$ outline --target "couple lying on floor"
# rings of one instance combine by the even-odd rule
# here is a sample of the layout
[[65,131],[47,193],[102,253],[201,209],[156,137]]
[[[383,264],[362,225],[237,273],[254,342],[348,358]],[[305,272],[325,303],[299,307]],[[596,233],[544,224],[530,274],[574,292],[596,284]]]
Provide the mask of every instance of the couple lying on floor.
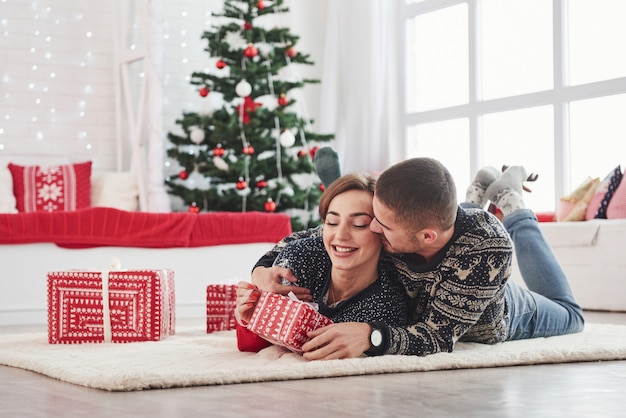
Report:
[[[399,163],[386,170],[377,178],[359,174],[344,175],[327,186],[318,207],[323,222],[320,227],[294,233],[284,239],[258,261],[253,271],[252,283],[240,282],[238,289],[237,309],[242,320],[249,320],[260,290],[286,294],[292,291],[300,300],[316,302],[321,312],[335,323],[309,333],[310,340],[302,348],[306,359],[330,359],[389,354],[420,355],[452,351],[457,340],[491,344],[511,340],[554,336],[582,331],[584,324],[582,310],[576,301],[566,277],[540,229],[534,213],[525,207],[522,196],[522,186],[527,177],[523,166],[513,166],[502,172],[491,167],[481,169],[468,189],[465,202],[458,206],[454,182],[448,170],[438,161],[428,158],[414,158]],[[257,351],[271,344],[239,325],[237,332],[239,350]],[[525,288],[509,280],[514,247]],[[501,221],[483,208],[491,200],[504,214]]]

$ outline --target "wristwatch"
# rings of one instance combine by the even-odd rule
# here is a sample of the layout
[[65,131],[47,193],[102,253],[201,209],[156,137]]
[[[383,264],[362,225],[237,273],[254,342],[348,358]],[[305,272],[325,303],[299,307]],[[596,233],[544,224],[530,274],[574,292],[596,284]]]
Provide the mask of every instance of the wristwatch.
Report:
[[369,340],[370,338],[370,348],[363,353],[369,356],[375,356],[383,354],[384,344],[384,336],[382,328],[378,324],[369,323],[371,330]]

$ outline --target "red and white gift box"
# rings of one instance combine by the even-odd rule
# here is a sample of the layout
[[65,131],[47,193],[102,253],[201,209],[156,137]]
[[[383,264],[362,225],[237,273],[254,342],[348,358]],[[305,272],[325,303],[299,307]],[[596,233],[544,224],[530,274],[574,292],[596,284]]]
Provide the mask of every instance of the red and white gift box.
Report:
[[48,339],[51,344],[99,343],[107,342],[122,343],[145,341],[159,341],[175,333],[175,303],[174,272],[170,270],[127,270],[77,271],[48,272]]
[[217,284],[207,285],[206,302],[207,333],[226,330],[232,330],[236,328],[236,322],[235,313],[237,290],[237,285]]
[[329,318],[321,314],[308,303],[277,294],[263,291],[261,294],[246,328],[274,344],[282,346],[297,353],[302,353],[302,345],[310,339],[306,333],[333,323]]

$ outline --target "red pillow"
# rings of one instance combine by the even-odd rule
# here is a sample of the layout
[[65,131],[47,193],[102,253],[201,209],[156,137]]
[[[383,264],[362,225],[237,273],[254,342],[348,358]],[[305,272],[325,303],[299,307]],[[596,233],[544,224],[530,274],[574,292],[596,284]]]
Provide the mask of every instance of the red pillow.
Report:
[[69,165],[51,166],[21,166],[9,163],[8,167],[13,177],[13,190],[16,200],[16,206],[19,212],[28,212],[45,211],[49,212],[64,211],[70,211],[90,207],[91,181],[91,161]]

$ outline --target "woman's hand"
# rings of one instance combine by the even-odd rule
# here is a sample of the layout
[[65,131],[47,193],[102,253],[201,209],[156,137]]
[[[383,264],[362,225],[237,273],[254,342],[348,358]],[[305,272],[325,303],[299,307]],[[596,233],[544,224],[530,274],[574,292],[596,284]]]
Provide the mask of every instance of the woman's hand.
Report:
[[291,285],[286,285],[282,284],[284,278],[291,283],[294,283],[298,280],[288,268],[276,266],[270,267],[263,267],[259,266],[254,269],[252,273],[252,282],[259,290],[266,291],[283,295],[288,295],[289,292],[293,292],[298,299],[307,302],[313,300],[309,289],[302,287]]
[[257,302],[260,296],[260,290],[253,284],[248,282],[240,281],[237,288],[236,307],[236,314],[239,322],[243,322],[242,326],[249,322]]
[[335,323],[319,329],[309,332],[308,335],[312,339],[304,344],[302,348],[304,352],[303,357],[308,360],[327,360],[334,359],[353,358],[361,356],[364,352],[370,348],[369,336],[371,331],[369,324],[356,322],[346,322],[344,323]]

